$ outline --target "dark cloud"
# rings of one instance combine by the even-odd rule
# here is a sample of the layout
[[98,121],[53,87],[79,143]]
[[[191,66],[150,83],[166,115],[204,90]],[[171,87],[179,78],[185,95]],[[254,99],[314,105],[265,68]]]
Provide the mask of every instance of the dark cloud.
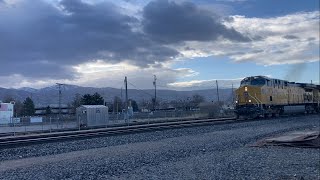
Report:
[[286,51],[278,50],[273,52],[275,54],[284,54],[285,52]]
[[[78,74],[74,70],[67,66],[62,66],[58,64],[52,64],[44,62],[30,61],[26,62],[20,63],[10,63],[10,70],[5,69],[1,70],[10,74],[9,70],[13,73],[11,74],[23,74],[25,78],[26,77],[38,77],[38,79],[63,79],[65,78],[70,79],[74,79]],[[3,66],[6,67],[7,65]]]
[[179,4],[173,1],[163,0],[158,0],[150,3],[145,7],[144,6],[143,17],[144,17],[143,24],[144,31],[154,39],[154,40],[165,43],[174,43],[184,41],[211,41],[221,37],[234,41],[249,41],[249,39],[238,32],[232,28],[228,28],[221,23],[221,19],[216,15],[211,12],[203,10],[199,8],[193,3],[185,2]]
[[251,51],[251,53],[258,53],[265,52],[263,50],[259,49]]
[[317,39],[314,37],[310,37],[306,40],[311,41],[313,41]]
[[131,24],[137,23],[138,19],[120,13],[117,7],[112,4],[106,2],[94,5],[90,5],[77,0],[63,0],[60,4],[62,11],[53,6],[42,1],[38,0],[31,3],[28,1],[24,1],[1,14],[6,16],[0,19],[0,59],[2,66],[2,70],[0,76],[6,74],[14,74],[18,73],[30,77],[70,78],[70,74],[74,74],[68,67],[92,60],[97,59],[103,59],[109,62],[119,62],[125,60],[129,60],[133,64],[141,66],[147,66],[156,62],[166,61],[179,54],[175,50],[157,44],[140,34],[132,31]]
[[296,36],[292,35],[286,35],[284,36],[283,37],[283,38],[288,39],[300,39]]
[[[248,41],[248,39],[235,30],[225,27],[218,16],[208,11],[202,10],[192,3],[186,3],[178,4],[174,2],[164,1],[150,2],[143,10],[143,20],[123,13],[123,9],[109,2],[104,2],[93,4],[85,3],[79,0],[63,0],[56,6],[43,0],[26,1],[22,0],[13,5],[0,3],[0,59],[1,67],[0,76],[6,76],[14,74],[19,74],[26,77],[59,79],[64,78],[73,78],[78,76],[71,67],[86,62],[101,59],[110,63],[117,63],[123,61],[128,61],[132,64],[142,67],[159,66],[159,62],[169,61],[180,54],[175,49],[169,48],[166,44],[191,40],[200,41],[212,41],[220,37],[235,41]],[[142,27],[142,31],[134,31],[132,27]]]

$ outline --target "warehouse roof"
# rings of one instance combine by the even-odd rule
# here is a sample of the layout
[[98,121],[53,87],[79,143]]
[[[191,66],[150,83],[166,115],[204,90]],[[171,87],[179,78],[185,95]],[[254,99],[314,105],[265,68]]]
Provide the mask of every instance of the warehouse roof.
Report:
[[80,107],[91,108],[108,108],[106,106],[102,105],[83,105]]

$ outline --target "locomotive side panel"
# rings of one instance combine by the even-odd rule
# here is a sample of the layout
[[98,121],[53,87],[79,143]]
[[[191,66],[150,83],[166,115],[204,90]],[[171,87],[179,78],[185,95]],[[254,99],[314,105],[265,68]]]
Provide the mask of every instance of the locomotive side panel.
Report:
[[263,104],[268,105],[284,105],[288,104],[288,91],[287,87],[285,88],[275,88],[267,86],[268,87],[262,87],[262,100]]
[[313,102],[315,103],[319,103],[320,98],[319,100],[320,93],[319,89],[313,89],[313,93],[312,91],[313,95]]
[[291,86],[293,87],[289,87],[288,102],[288,104],[304,104],[304,98],[305,90],[303,88],[295,86]]

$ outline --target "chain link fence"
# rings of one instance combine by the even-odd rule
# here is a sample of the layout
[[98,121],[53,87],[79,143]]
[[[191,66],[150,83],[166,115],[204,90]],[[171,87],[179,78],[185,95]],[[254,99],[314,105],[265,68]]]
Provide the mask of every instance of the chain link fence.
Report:
[[[145,123],[150,123],[158,121],[175,121],[193,119],[217,118],[228,117],[234,117],[233,109],[224,109],[224,110],[216,108],[209,107],[193,110],[174,110],[164,111],[144,112],[124,113],[126,112],[118,113],[109,113],[105,122],[107,123],[102,127],[121,126],[126,126]],[[87,129],[92,127],[82,127],[75,115],[62,115],[61,118],[57,117],[49,117],[45,116],[39,117],[15,117],[8,119],[0,119],[0,136],[13,136],[32,133],[45,133],[61,131]]]
[[0,136],[17,135],[32,133],[36,133],[51,132],[58,131],[75,128],[77,126],[76,121],[74,116],[62,116],[61,118],[55,117],[44,117],[39,116],[35,117],[17,117],[2,119],[0,119],[1,124],[0,125]]

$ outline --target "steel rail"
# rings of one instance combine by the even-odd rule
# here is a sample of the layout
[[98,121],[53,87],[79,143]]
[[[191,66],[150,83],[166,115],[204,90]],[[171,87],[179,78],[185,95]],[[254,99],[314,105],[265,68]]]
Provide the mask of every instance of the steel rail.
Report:
[[[97,137],[102,136],[135,133],[168,129],[190,127],[201,126],[217,124],[240,123],[244,122],[253,121],[261,121],[261,119],[247,119],[225,118],[221,118],[217,119],[198,119],[178,121],[162,122],[155,123],[124,126],[110,127],[94,129],[71,131],[65,131],[49,133],[34,134],[19,136],[0,137],[0,149],[5,148],[26,145],[31,144],[51,142],[56,141],[60,141],[76,139]],[[271,120],[275,118],[267,118],[262,121]],[[299,118],[299,115],[294,116]],[[300,116],[305,116],[304,114]],[[284,118],[288,116],[282,117]]]
[[[100,129],[107,128],[112,128],[121,127],[138,125],[151,124],[167,123],[172,122],[178,122],[194,120],[214,119],[224,119],[222,118],[187,118],[183,119],[169,119],[163,120],[165,119],[150,121],[134,121],[127,123],[111,124],[107,124],[103,126],[86,127],[82,127],[81,130],[81,131],[88,130]],[[60,132],[75,131],[79,131],[79,128],[77,127],[71,127],[73,128],[54,129],[38,130],[28,131],[24,131],[10,132],[0,133],[0,139],[3,137],[8,137],[13,136],[13,137],[17,136],[30,135],[35,134],[54,133]],[[231,117],[225,117],[228,118],[233,118]]]
[[43,143],[47,142],[69,140],[73,139],[88,138],[111,135],[124,134],[143,132],[168,129],[188,127],[200,126],[225,123],[240,122],[244,121],[238,121],[234,118],[224,118],[222,119],[212,119],[196,120],[192,120],[177,122],[158,123],[152,124],[148,124],[128,126],[122,127],[110,128],[106,128],[86,130],[76,131],[62,132],[41,134],[37,134],[25,136],[18,136],[12,137],[0,138],[0,149],[9,147],[14,146],[25,145],[39,143]]

